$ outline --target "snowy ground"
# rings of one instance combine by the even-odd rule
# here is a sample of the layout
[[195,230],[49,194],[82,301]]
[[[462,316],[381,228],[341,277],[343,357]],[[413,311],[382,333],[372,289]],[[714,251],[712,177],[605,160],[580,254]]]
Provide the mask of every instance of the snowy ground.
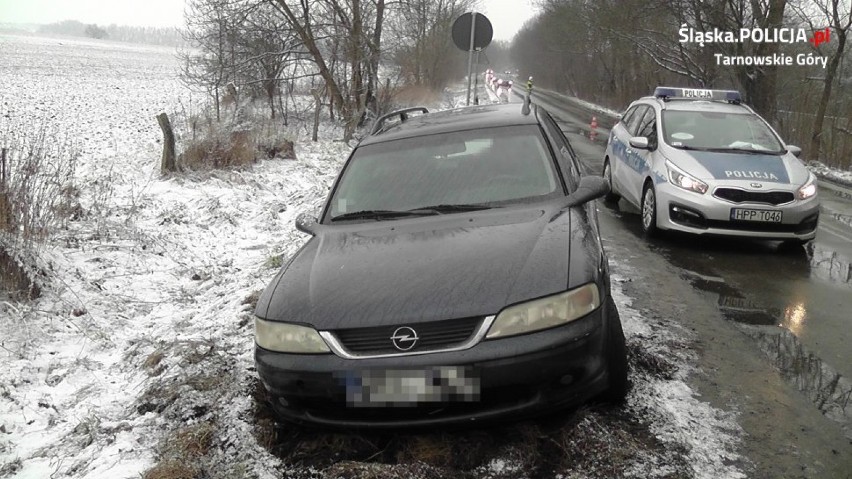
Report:
[[[303,466],[311,460],[287,461],[280,448],[288,426],[260,426],[252,354],[252,300],[305,238],[292,227],[296,214],[318,208],[349,149],[330,128],[316,144],[304,139],[304,129],[292,131],[298,159],[261,161],[250,169],[162,178],[158,174],[161,135],[153,116],[162,111],[177,111],[190,100],[176,79],[176,61],[169,50],[91,41],[0,35],[0,130],[42,119],[60,124],[82,151],[77,181],[83,186],[82,204],[88,215],[61,231],[39,249],[39,263],[48,276],[41,298],[30,303],[0,302],[0,477],[40,478],[45,477],[103,478],[136,477],[153,467],[177,467],[186,456],[198,455],[194,472],[201,477],[337,477],[343,467],[382,477],[456,477],[455,470],[417,463]],[[586,413],[565,428],[623,439],[608,428],[619,420],[648,429],[653,445],[634,448],[638,453],[625,458],[620,474],[633,477],[744,477],[736,467],[739,430],[735,415],[714,409],[695,396],[684,380],[693,372],[689,333],[660,318],[650,318],[633,309],[619,284],[636,275],[627,258],[612,256],[615,291],[632,354],[631,376],[634,386],[624,410]],[[466,477],[529,477],[517,445],[494,450],[471,467],[462,468]],[[563,464],[553,477],[608,477]],[[566,439],[557,451],[578,458],[577,442]],[[605,453],[592,463],[607,463]]]

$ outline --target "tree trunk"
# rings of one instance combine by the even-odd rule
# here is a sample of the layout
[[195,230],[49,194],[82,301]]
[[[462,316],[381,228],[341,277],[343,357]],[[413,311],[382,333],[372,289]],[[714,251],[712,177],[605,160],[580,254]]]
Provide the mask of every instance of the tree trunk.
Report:
[[312,141],[318,141],[318,129],[321,109],[322,105],[321,100],[321,92],[317,89],[312,89],[311,92],[315,100],[314,119],[312,134]]
[[842,25],[839,9],[839,2],[835,0],[832,3],[832,12],[827,12],[832,20],[832,26],[835,34],[838,39],[838,44],[837,49],[827,65],[826,71],[824,88],[819,103],[813,127],[813,131],[810,144],[807,153],[810,158],[822,161],[820,156],[820,152],[822,145],[822,135],[825,116],[832,92],[834,80],[841,60],[843,58],[848,29],[852,23],[852,7],[850,10],[846,25]]
[[165,174],[169,172],[173,172],[177,171],[175,157],[175,137],[167,114],[163,112],[156,117],[164,136],[163,153],[161,161],[161,174]]

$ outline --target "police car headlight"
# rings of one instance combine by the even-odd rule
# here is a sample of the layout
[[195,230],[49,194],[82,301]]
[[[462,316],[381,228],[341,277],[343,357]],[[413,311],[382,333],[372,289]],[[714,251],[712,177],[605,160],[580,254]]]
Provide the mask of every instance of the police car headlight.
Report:
[[255,317],[255,338],[257,345],[265,349],[278,352],[307,354],[312,353],[327,353],[331,351],[317,331],[310,327],[274,321],[268,321]]
[[703,194],[708,190],[708,185],[702,181],[688,174],[667,160],[666,165],[668,172],[668,178],[670,183],[683,189]]
[[808,199],[814,196],[817,191],[816,180],[815,176],[811,173],[809,173],[809,177],[807,182],[802,186],[798,190],[797,195],[800,200]]
[[487,339],[506,337],[545,329],[565,324],[585,316],[600,306],[600,294],[596,284],[592,283],[555,295],[535,300],[509,307],[500,312],[486,335]]

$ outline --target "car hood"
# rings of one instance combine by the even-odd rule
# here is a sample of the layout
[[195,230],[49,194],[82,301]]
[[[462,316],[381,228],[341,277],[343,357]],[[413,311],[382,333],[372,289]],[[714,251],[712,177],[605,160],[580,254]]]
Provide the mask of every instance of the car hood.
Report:
[[[329,329],[415,323],[438,320],[496,314],[506,305],[563,291],[569,286],[569,254],[574,243],[577,249],[594,250],[591,231],[572,225],[570,210],[561,214],[555,206],[523,209],[497,209],[473,213],[323,227],[290,261],[260,298],[256,313],[266,319],[310,324],[320,330]],[[581,284],[593,276],[598,264],[587,265],[574,266],[574,275]]]
[[800,185],[807,181],[808,173],[801,161],[791,154],[787,153],[782,155],[772,154],[726,153],[699,151],[691,151],[672,148],[668,148],[666,156],[688,173],[702,180],[741,181],[747,181],[788,185]]

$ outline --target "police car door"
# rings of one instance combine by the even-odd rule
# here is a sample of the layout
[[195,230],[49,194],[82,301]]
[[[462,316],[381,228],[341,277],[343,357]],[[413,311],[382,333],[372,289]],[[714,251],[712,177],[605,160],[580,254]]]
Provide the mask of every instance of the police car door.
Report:
[[618,165],[613,167],[613,182],[617,178],[617,189],[627,200],[635,205],[639,204],[639,195],[641,188],[641,182],[637,187],[635,183],[641,179],[638,171],[644,158],[640,157],[636,148],[632,147],[629,143],[630,138],[634,136],[639,129],[640,124],[649,111],[653,112],[652,108],[647,105],[638,105],[632,115],[626,118],[627,122],[617,132],[619,144],[612,148],[618,159]]
[[648,141],[648,149],[641,149],[632,147],[628,144],[627,162],[630,167],[631,180],[630,180],[627,193],[631,199],[635,199],[635,204],[639,204],[645,179],[650,175],[653,164],[654,153],[657,151],[657,143],[656,112],[654,108],[649,106],[640,120],[635,123],[636,127],[632,132],[633,137],[645,137]]
[[[614,189],[619,192],[625,191],[625,183],[626,179],[622,173],[626,167],[624,162],[625,150],[629,145],[628,141],[630,137],[629,125],[632,120],[636,116],[637,110],[644,109],[644,105],[636,105],[626,111],[618,122],[611,129],[608,148],[610,153],[610,171]],[[640,111],[639,115],[640,119],[642,115]]]

